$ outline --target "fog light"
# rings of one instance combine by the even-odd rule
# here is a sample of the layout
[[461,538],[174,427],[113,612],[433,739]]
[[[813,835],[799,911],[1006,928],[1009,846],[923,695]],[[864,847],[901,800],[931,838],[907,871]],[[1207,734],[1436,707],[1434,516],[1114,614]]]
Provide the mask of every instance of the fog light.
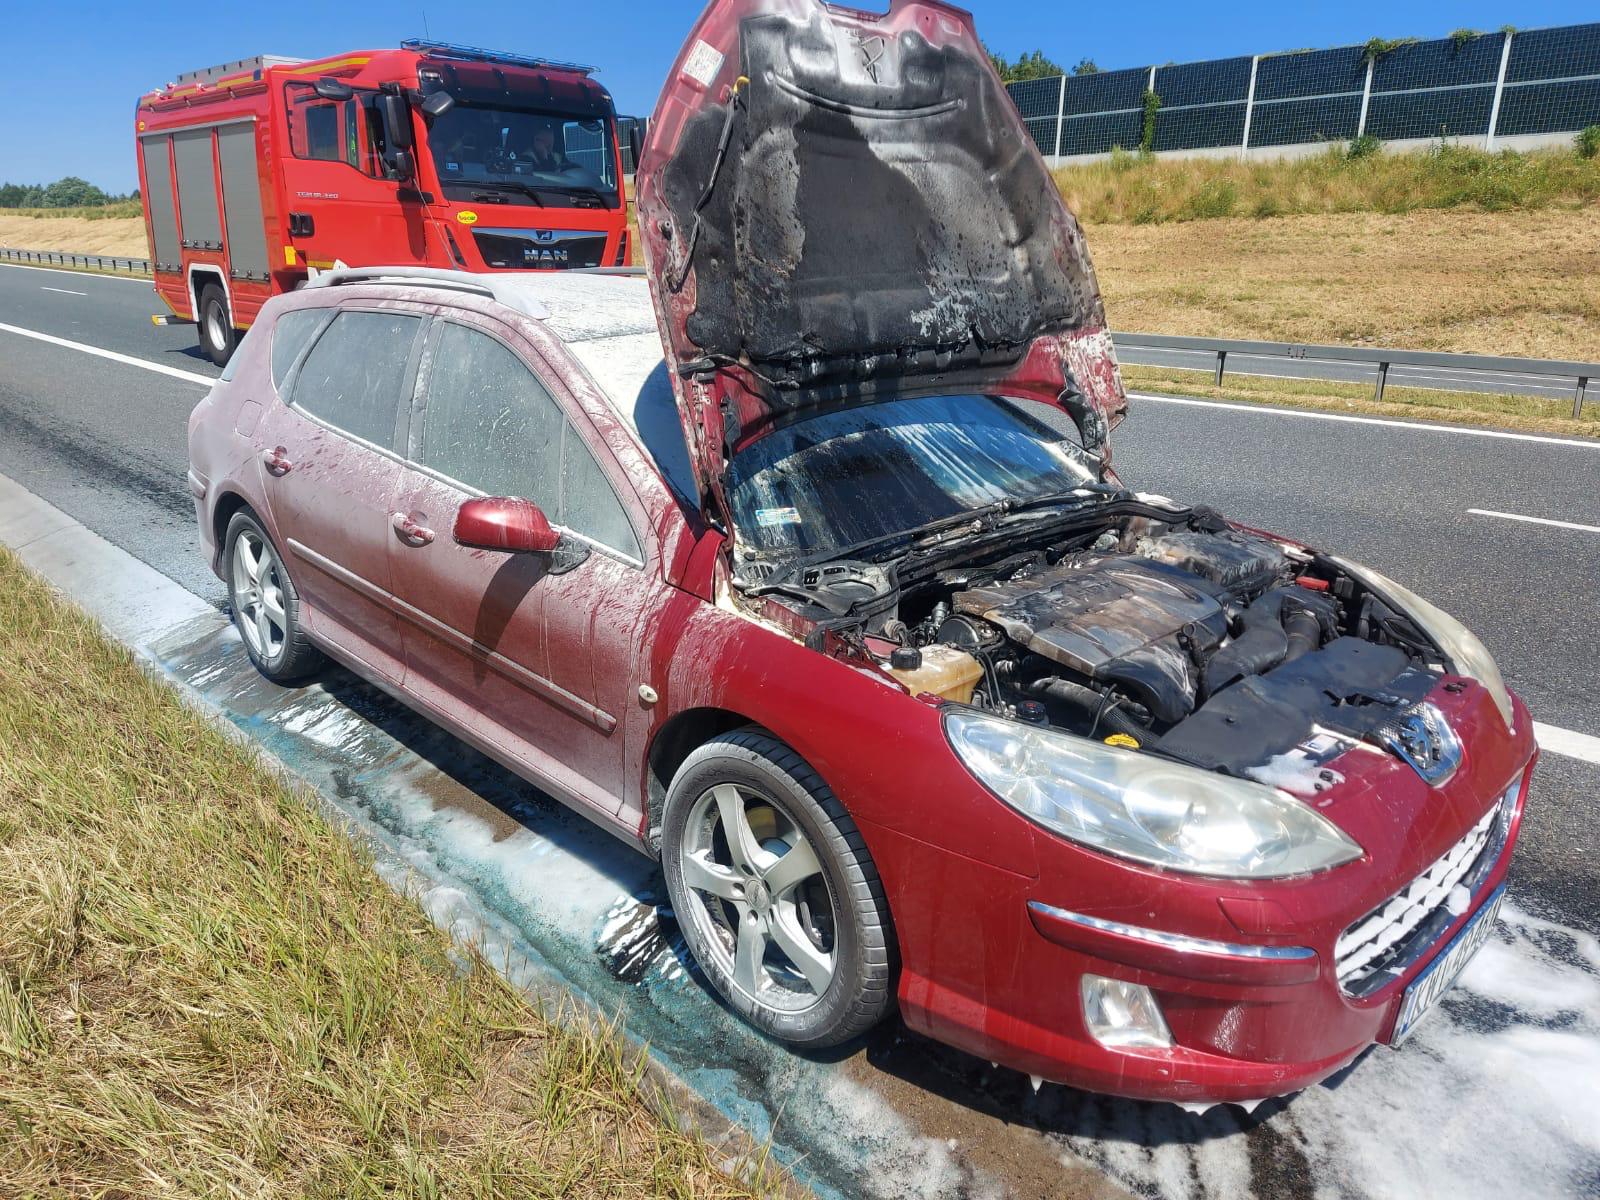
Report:
[[1081,984],[1081,997],[1086,1025],[1092,1036],[1103,1045],[1117,1049],[1148,1048],[1167,1049],[1172,1047],[1171,1035],[1153,993],[1144,985],[1088,974],[1084,974]]

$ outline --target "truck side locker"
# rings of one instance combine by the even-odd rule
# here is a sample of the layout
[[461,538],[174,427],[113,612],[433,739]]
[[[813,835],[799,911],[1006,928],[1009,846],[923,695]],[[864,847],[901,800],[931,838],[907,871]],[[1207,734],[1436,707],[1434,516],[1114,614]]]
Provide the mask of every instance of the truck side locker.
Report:
[[216,187],[212,145],[213,127],[177,131],[172,135],[181,217],[182,246],[186,249],[217,251],[223,249],[222,232]]
[[171,162],[169,135],[163,133],[139,139],[145,174],[144,206],[149,217],[153,246],[153,270],[159,272],[176,272],[181,270],[181,258],[176,211],[173,202]]
[[231,279],[270,283],[270,268],[256,152],[256,125],[253,119],[218,127],[218,155],[220,160],[229,261]]

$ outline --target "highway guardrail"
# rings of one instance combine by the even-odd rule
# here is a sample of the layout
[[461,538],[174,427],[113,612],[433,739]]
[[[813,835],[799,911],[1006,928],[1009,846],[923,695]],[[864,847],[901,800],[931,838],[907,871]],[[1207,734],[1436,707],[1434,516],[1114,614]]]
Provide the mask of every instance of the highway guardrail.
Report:
[[[1113,333],[1114,344],[1118,350],[1136,348],[1194,352],[1215,355],[1215,383],[1221,386],[1229,356],[1290,359],[1311,363],[1359,363],[1376,367],[1374,399],[1382,401],[1390,367],[1397,366],[1453,370],[1486,375],[1533,375],[1574,381],[1573,416],[1580,418],[1590,379],[1600,379],[1600,363],[1394,349],[1186,337],[1170,335]],[[1306,378],[1318,378],[1314,373],[1307,373]]]
[[57,265],[82,269],[134,274],[151,274],[150,260],[123,256],[80,254],[51,251],[40,251],[0,248],[0,260],[41,265]]
[[[1310,364],[1321,362],[1366,364],[1376,368],[1374,400],[1382,400],[1391,366],[1443,369],[1485,375],[1532,375],[1574,381],[1573,417],[1580,418],[1590,380],[1600,380],[1600,363],[1362,347],[1205,338],[1154,334],[1112,333],[1117,349],[1154,349],[1209,354],[1215,357],[1215,381],[1219,387],[1223,383],[1228,356],[1291,359]],[[0,248],[0,260],[146,275],[151,271],[148,259]],[[1320,378],[1309,371],[1305,378]]]

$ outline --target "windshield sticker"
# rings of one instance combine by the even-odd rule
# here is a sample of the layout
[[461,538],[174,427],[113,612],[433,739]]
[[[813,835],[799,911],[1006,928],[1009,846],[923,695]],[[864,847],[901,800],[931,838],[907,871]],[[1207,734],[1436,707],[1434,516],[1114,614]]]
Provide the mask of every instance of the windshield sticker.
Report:
[[725,56],[703,40],[697,40],[694,47],[685,60],[682,74],[698,82],[702,87],[709,88],[720,70]]
[[783,525],[797,525],[801,523],[801,519],[796,507],[789,506],[774,508],[758,508],[755,513],[757,524],[764,527],[771,527]]

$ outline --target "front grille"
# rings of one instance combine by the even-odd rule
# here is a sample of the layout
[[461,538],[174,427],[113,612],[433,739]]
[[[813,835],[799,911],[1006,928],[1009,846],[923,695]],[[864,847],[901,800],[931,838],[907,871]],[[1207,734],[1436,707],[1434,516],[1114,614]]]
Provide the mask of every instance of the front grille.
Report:
[[560,230],[476,229],[472,235],[488,267],[507,269],[563,269],[600,267],[602,263],[606,241],[606,234]]
[[1503,848],[1520,779],[1446,854],[1383,905],[1348,927],[1335,944],[1336,973],[1345,992],[1358,996],[1368,994],[1413,962],[1470,903],[1472,889]]

